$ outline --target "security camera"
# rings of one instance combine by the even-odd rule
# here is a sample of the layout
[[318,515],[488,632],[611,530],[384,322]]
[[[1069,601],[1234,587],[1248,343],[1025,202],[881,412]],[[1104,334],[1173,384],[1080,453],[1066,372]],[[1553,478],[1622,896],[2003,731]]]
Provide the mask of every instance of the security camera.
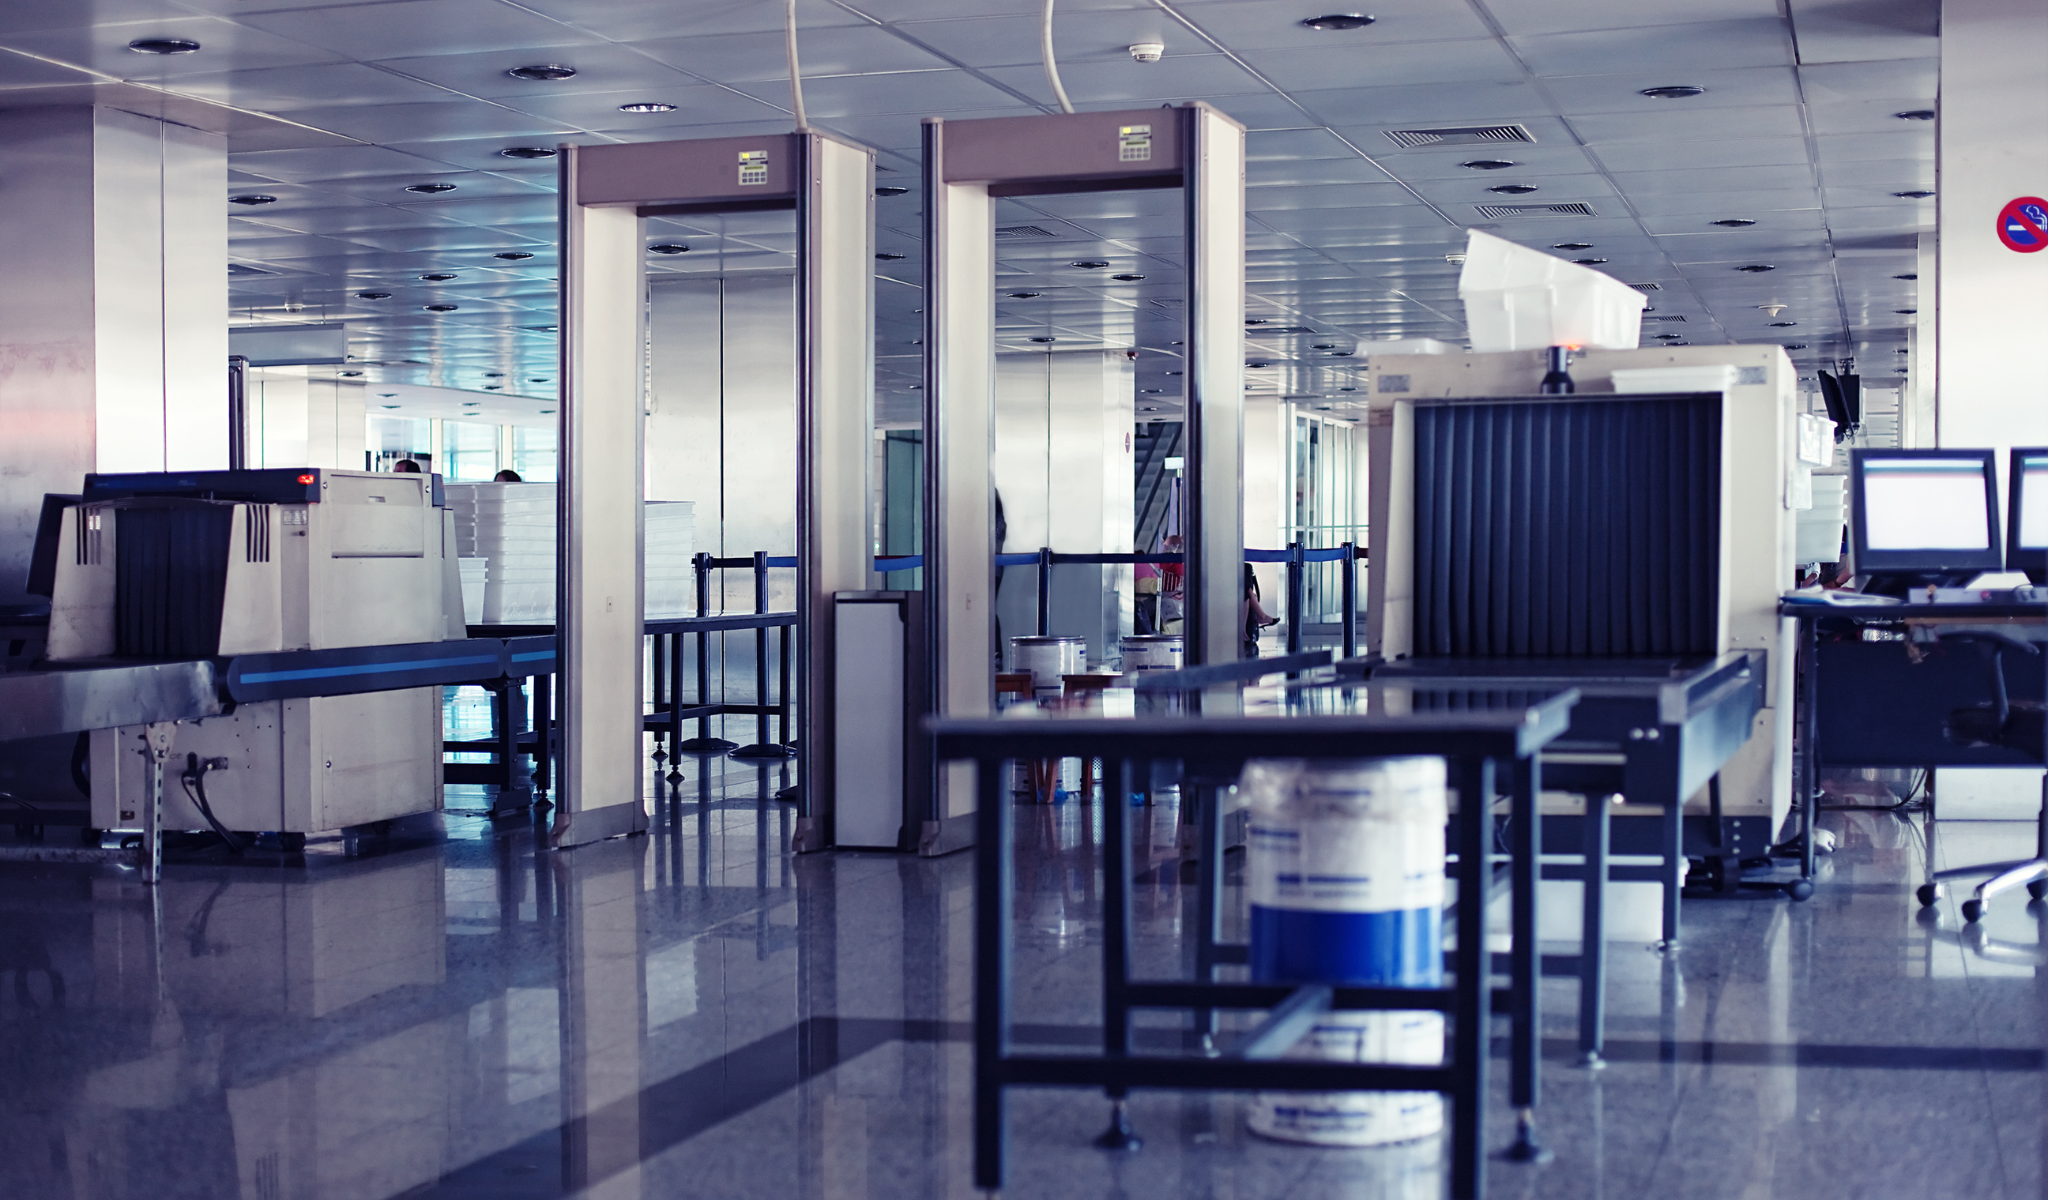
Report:
[[1163,55],[1165,48],[1163,44],[1154,42],[1134,44],[1128,47],[1129,52],[1134,60],[1139,63],[1157,63]]

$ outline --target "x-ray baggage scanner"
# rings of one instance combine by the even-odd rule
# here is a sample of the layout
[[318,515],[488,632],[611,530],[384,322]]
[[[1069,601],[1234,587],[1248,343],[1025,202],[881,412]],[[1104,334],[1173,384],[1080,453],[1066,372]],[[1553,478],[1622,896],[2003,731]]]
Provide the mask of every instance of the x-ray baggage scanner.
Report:
[[642,493],[648,307],[643,224],[648,216],[791,210],[796,214],[797,512],[797,702],[802,788],[795,840],[799,850],[830,846],[832,725],[830,680],[833,594],[869,587],[868,506],[872,416],[872,151],[825,135],[808,132],[768,136],[562,148],[560,190],[562,215],[558,635],[561,738],[554,846],[569,846],[642,830],[643,564]]
[[[1185,262],[1184,324],[1186,609],[1184,631],[1188,666],[1237,660],[1241,653],[1242,531],[1241,478],[1244,306],[1244,129],[1237,122],[1203,103],[1178,107],[958,121],[928,119],[924,127],[924,231],[926,243],[925,496],[926,686],[932,712],[942,717],[980,717],[993,712],[996,656],[992,441],[996,364],[995,201],[1002,197],[1181,188]],[[937,778],[919,844],[930,854],[968,844],[975,804],[971,764],[953,763]]]

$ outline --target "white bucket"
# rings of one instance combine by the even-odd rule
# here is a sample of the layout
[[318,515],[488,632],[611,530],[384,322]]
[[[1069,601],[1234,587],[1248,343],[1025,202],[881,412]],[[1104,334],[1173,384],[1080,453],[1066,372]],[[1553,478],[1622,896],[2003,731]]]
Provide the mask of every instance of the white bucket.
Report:
[[1087,643],[1085,638],[1077,636],[1030,635],[1011,638],[1012,668],[1015,672],[1032,674],[1034,693],[1039,700],[1057,700],[1063,693],[1065,675],[1084,673],[1086,669]]
[[[1250,804],[1246,874],[1251,906],[1251,965],[1253,979],[1408,987],[1441,987],[1446,771],[1440,757],[1341,761],[1253,761],[1239,783]],[[1436,1092],[1345,1092],[1337,1093],[1258,1093],[1250,1105],[1247,1124],[1254,1133],[1279,1140],[1333,1146],[1375,1146],[1427,1137],[1444,1127],[1443,1097]],[[1286,1055],[1291,1059],[1383,1064],[1442,1065],[1444,1022],[1441,1012],[1404,1011],[1327,1013]]]
[[1184,636],[1176,634],[1125,635],[1119,643],[1124,673],[1155,670],[1171,671],[1181,669],[1184,664]]

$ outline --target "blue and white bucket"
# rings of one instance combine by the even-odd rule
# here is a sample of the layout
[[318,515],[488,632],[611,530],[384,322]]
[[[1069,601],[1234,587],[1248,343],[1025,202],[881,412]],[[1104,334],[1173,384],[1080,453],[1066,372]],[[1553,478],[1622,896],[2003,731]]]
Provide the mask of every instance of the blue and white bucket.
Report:
[[[1252,761],[1240,781],[1250,806],[1246,871],[1251,908],[1250,966],[1256,981],[1344,983],[1387,987],[1437,987],[1442,985],[1442,919],[1447,802],[1445,762],[1433,756],[1367,760]],[[1442,1096],[1435,1092],[1259,1093],[1251,1105],[1247,1124],[1254,1133],[1279,1140],[1332,1146],[1373,1146],[1412,1140],[1440,1132],[1444,1122]],[[1433,1011],[1327,1013],[1287,1054],[1294,1059],[1386,1064],[1442,1065],[1444,1015]]]

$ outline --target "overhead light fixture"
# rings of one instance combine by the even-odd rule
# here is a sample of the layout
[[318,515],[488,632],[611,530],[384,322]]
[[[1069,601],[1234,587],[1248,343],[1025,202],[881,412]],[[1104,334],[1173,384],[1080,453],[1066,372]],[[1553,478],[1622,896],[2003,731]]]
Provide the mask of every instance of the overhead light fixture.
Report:
[[382,408],[388,410],[398,409],[401,405],[391,404],[379,406]]
[[675,255],[689,252],[690,248],[687,244],[673,243],[663,243],[650,246],[648,252],[666,255]]
[[278,198],[270,195],[251,194],[229,197],[229,203],[247,206],[257,206],[276,203]]
[[469,402],[460,402],[463,407],[480,407],[480,402],[471,401]]
[[1093,270],[1106,268],[1110,265],[1107,261],[1093,260],[1073,261],[1070,265],[1076,268]]
[[457,185],[443,182],[408,185],[404,188],[405,191],[418,194],[438,194],[456,190]]
[[879,197],[892,197],[907,194],[910,189],[904,186],[894,185],[877,186],[873,193]]
[[628,113],[658,113],[674,111],[677,105],[664,102],[634,102],[618,105],[618,111]]
[[341,377],[348,378],[360,377],[365,373],[359,370],[342,371],[337,374]]
[[554,325],[534,325],[520,327],[527,331],[550,333],[558,332],[558,326]]
[[1753,219],[1741,218],[1717,219],[1709,223],[1726,228],[1744,228],[1753,226],[1758,223]]
[[1155,388],[1140,389],[1145,394],[1162,394],[1164,389]]
[[1668,85],[1642,89],[1639,94],[1649,98],[1666,99],[1691,98],[1703,94],[1704,88],[1691,85]]
[[355,294],[356,298],[366,300],[380,300],[390,298],[392,293],[381,291],[363,291]]
[[1317,343],[1312,345],[1312,349],[1321,350],[1330,350],[1338,348],[1335,343]]
[[500,372],[487,372],[483,373],[483,378],[504,378],[504,373]]
[[552,414],[557,411],[554,409],[542,409],[538,411],[542,414]]
[[1347,31],[1365,27],[1375,22],[1375,17],[1357,14],[1329,14],[1305,19],[1300,22],[1302,26],[1320,31]]
[[1532,193],[1539,190],[1538,185],[1526,184],[1503,184],[1491,186],[1486,189],[1490,192],[1507,195],[1523,195]]
[[1770,264],[1747,264],[1734,268],[1740,272],[1756,274],[1775,270],[1775,266]]
[[487,385],[484,385],[485,390],[501,390],[503,385],[495,384],[491,384]]
[[1457,265],[1461,266],[1465,263],[1467,256],[1465,252],[1449,252],[1443,256],[1446,262],[1452,265]]
[[435,282],[451,281],[457,278],[456,274],[441,272],[423,274],[417,277],[422,281]]
[[1171,376],[1181,376],[1185,373],[1181,371],[1169,371],[1164,374]]
[[1552,249],[1567,251],[1582,251],[1592,249],[1593,245],[1589,243],[1577,242],[1567,242],[1565,243],[1553,244]]
[[1664,340],[1668,341],[1677,340],[1684,336],[1672,333],[1661,333],[1663,334],[1654,335],[1657,340]]
[[1505,169],[1519,165],[1515,162],[1510,160],[1490,159],[1480,159],[1463,162],[1460,166],[1470,169],[1489,171]]
[[424,311],[439,313],[451,312],[457,310],[458,306],[454,304],[441,303],[422,306]]
[[1256,369],[1263,369],[1268,368],[1273,364],[1263,361],[1253,361],[1246,363],[1247,368]]
[[1357,390],[1355,386],[1344,386],[1337,389],[1342,392],[1353,392]]
[[1915,200],[1931,198],[1936,194],[1933,190],[1917,189],[1892,193],[1894,197]]
[[1775,321],[1770,323],[1769,327],[1776,328],[1788,328],[1795,327],[1798,323],[1795,321]]
[[1920,277],[1915,273],[1896,274],[1891,278],[1904,281],[1916,281]]
[[1590,266],[1601,265],[1607,263],[1608,259],[1597,257],[1584,257],[1571,260],[1575,265]]
[[1755,306],[1772,318],[1777,318],[1789,305],[1774,302]]
[[1913,121],[1927,121],[1934,120],[1937,116],[1936,110],[1927,109],[1916,109],[1898,112],[1893,114],[1897,119]]
[[1042,293],[1033,291],[1018,291],[1007,293],[1007,297],[1015,299],[1025,299],[1036,298],[1042,295]]
[[1051,336],[1034,336],[1029,339],[1032,343],[1047,344],[1055,342],[1057,339]]
[[186,39],[172,38],[146,38],[134,40],[128,43],[128,49],[133,52],[163,56],[187,54],[197,52],[202,48],[200,43]]
[[1893,310],[1897,315],[1916,315],[1918,309],[1910,308]]
[[1789,351],[1806,349],[1807,345],[1803,343],[1787,343],[1782,347]]
[[529,378],[526,382],[533,383],[545,383],[550,382],[550,379],[546,378]]
[[897,261],[905,259],[906,255],[900,253],[882,252],[873,256],[880,261]]
[[1258,326],[1268,324],[1270,320],[1263,318],[1248,318],[1244,321],[1246,326]]
[[510,251],[494,253],[493,258],[510,261],[521,261],[531,259],[536,256],[532,252]]
[[1125,282],[1133,282],[1145,280],[1145,275],[1132,273],[1115,274],[1111,278],[1116,281]]
[[550,159],[556,157],[558,152],[554,149],[542,147],[512,147],[500,150],[499,154],[503,157],[521,160],[537,160]]
[[574,77],[577,73],[577,69],[570,66],[555,64],[538,64],[515,67],[506,71],[507,76],[528,81],[557,81]]

